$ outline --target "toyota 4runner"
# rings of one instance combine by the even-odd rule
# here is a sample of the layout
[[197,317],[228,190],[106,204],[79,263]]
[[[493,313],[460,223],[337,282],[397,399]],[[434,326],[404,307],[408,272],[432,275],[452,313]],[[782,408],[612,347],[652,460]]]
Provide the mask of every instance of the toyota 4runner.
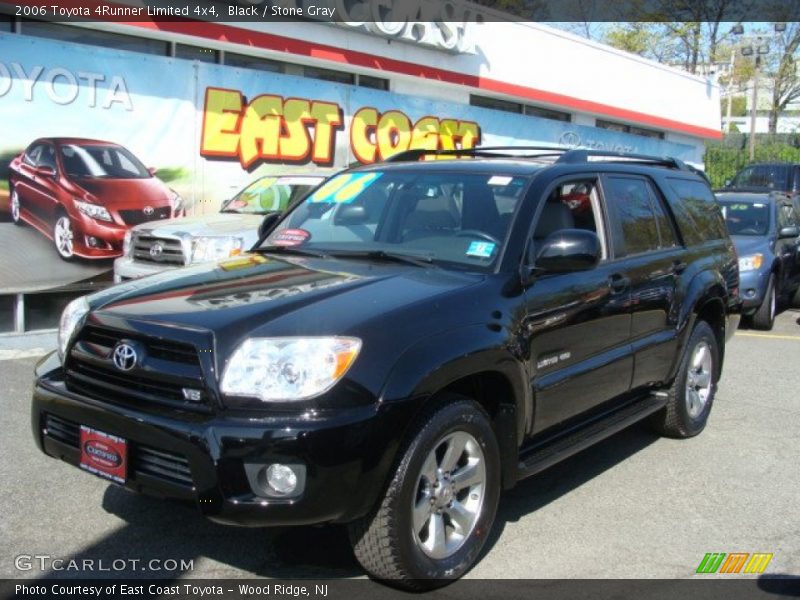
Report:
[[70,303],[61,317],[58,351],[38,363],[32,407],[33,434],[44,453],[136,491],[190,501],[214,521],[249,526],[347,523],[356,558],[372,576],[409,588],[432,587],[461,576],[476,560],[491,530],[501,491],[645,417],[664,435],[687,439],[705,428],[722,369],[725,343],[737,327],[739,302],[737,258],[707,181],[678,160],[589,151],[534,148],[482,148],[468,151],[408,151],[385,163],[351,169],[333,177],[270,226],[252,252],[214,264],[199,265],[122,284]]

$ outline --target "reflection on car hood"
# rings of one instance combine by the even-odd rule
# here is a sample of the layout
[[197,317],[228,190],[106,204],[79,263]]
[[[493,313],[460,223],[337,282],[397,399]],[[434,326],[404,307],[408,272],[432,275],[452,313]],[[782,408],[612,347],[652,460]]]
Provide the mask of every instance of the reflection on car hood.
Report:
[[[757,253],[767,253],[771,252],[770,241],[767,236],[745,236],[735,235],[731,237],[739,257],[743,257]],[[766,266],[770,262],[765,261]]]
[[171,193],[165,184],[155,177],[139,179],[111,179],[75,178],[74,183],[94,196],[97,202],[111,209],[140,209],[147,205],[157,208],[169,206]]
[[237,235],[242,236],[249,235],[255,241],[258,229],[264,217],[260,215],[249,215],[230,213],[213,213],[208,214],[147,223],[135,227],[134,231],[138,232],[145,231],[157,236],[171,236],[184,234],[194,236]]
[[[214,330],[218,334],[254,333],[263,326],[267,335],[311,335],[346,334],[368,321],[379,321],[385,328],[385,319],[395,310],[411,310],[434,318],[436,310],[446,310],[453,313],[466,308],[467,302],[454,297],[452,293],[483,280],[483,275],[447,271],[442,269],[344,260],[295,257],[278,258],[256,254],[247,254],[220,263],[199,265],[123,283],[88,297],[93,308],[103,314],[132,320],[165,322],[171,325]],[[430,302],[434,297],[447,294],[447,298],[440,302]]]

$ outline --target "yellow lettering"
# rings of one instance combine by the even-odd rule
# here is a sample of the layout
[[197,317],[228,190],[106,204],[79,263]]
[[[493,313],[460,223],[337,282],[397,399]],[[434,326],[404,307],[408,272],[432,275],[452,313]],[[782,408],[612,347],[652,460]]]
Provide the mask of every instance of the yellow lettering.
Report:
[[236,156],[239,142],[238,126],[243,102],[242,96],[238,91],[216,88],[207,88],[206,92],[200,153],[204,156]]

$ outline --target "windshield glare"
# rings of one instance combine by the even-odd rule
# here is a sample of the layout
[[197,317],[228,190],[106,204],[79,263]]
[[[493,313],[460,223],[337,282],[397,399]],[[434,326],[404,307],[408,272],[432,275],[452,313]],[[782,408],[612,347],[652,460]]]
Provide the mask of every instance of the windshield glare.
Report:
[[244,214],[265,214],[271,212],[283,212],[296,200],[302,197],[317,185],[319,181],[288,177],[278,177],[266,176],[258,179],[251,183],[222,206],[222,212],[232,212]]
[[384,252],[485,268],[495,263],[509,229],[511,220],[525,187],[526,178],[493,174],[459,173],[418,173],[394,171],[347,172],[333,178],[294,208],[264,242],[263,246],[296,246],[306,249],[324,250],[328,253]]
[[785,188],[788,177],[788,171],[789,167],[785,165],[756,165],[745,168],[737,174],[732,183],[732,187],[741,188],[758,188],[781,189]]
[[89,145],[67,144],[60,147],[61,159],[65,171],[69,176],[85,178],[128,179],[138,179],[151,177],[150,173],[135,156],[123,147],[106,145]]
[[730,235],[761,236],[766,235],[769,229],[770,220],[769,213],[769,205],[762,203],[750,203],[722,202],[720,203]]

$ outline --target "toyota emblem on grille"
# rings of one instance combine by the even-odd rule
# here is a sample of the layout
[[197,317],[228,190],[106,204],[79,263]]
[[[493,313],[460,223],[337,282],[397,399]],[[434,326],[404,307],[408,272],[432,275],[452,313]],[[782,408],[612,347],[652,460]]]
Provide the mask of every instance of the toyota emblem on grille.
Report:
[[151,247],[149,251],[150,256],[154,259],[158,258],[162,255],[164,250],[163,246],[159,243],[154,243]]
[[154,214],[155,210],[152,206],[145,206],[143,209],[143,213],[147,216],[151,216]]
[[130,371],[137,364],[138,358],[136,350],[130,345],[126,343],[120,343],[114,349],[112,357],[114,364],[119,370],[126,371]]

